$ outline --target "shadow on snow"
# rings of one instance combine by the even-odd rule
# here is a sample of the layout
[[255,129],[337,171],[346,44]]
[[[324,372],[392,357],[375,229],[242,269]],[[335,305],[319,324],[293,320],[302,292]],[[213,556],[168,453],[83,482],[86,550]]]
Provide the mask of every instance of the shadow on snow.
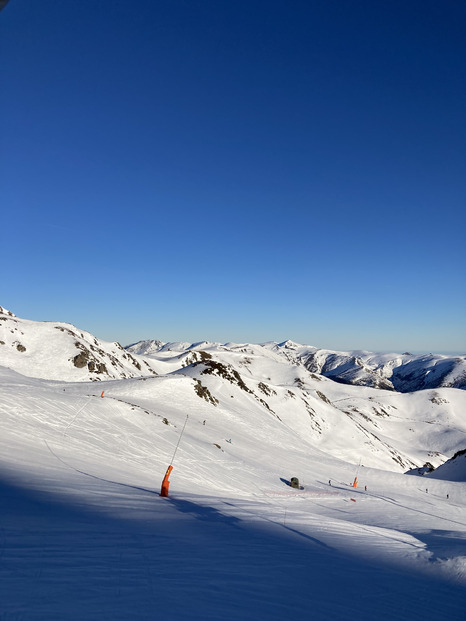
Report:
[[321,542],[272,521],[253,524],[195,501],[195,497],[166,499],[134,488],[126,491],[124,512],[117,503],[121,496],[115,496],[116,504],[107,502],[95,507],[80,503],[78,498],[28,490],[4,480],[0,485],[2,508],[0,520],[0,619],[31,621],[75,620],[109,618],[113,621],[132,619],[203,621],[266,620],[288,621],[310,619],[317,621],[356,618],[360,621],[409,619],[431,621],[441,618],[457,621],[463,618],[464,589],[428,578],[362,562],[323,547]]

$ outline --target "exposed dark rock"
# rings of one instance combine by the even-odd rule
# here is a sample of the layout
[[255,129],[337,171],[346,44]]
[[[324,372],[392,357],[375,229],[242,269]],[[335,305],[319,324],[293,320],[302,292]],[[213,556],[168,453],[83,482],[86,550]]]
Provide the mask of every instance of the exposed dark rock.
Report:
[[220,402],[215,398],[210,392],[207,387],[203,385],[200,381],[196,379],[194,389],[197,395],[215,406]]
[[81,354],[76,355],[73,359],[73,364],[78,368],[84,368],[88,363],[88,357],[86,353],[84,352],[79,353]]
[[321,400],[330,405],[332,405],[331,401],[326,397],[326,395],[321,392],[317,390],[316,389],[316,394],[318,395]]

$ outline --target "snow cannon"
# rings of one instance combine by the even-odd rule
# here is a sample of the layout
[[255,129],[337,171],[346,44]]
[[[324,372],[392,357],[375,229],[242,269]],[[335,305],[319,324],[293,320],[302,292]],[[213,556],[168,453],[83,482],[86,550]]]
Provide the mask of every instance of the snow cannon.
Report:
[[300,489],[299,480],[298,478],[294,477],[293,476],[290,480],[290,486],[295,489]]
[[164,497],[168,497],[169,485],[169,478],[170,474],[173,469],[173,465],[170,465],[167,469],[166,473],[162,482],[160,496]]
[[356,476],[352,485],[352,487],[357,488],[358,484],[358,480]]

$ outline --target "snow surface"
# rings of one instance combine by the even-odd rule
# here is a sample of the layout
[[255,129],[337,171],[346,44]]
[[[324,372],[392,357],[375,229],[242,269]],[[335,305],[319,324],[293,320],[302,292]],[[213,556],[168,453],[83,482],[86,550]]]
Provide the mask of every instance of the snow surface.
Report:
[[[167,620],[400,620],[463,620],[466,600],[466,468],[463,454],[455,459],[453,480],[448,480],[448,457],[466,447],[465,391],[449,388],[401,394],[366,387],[340,385],[286,362],[280,354],[257,346],[220,347],[202,343],[190,353],[164,350],[150,363],[166,373],[118,380],[66,382],[35,377],[23,360],[22,375],[0,360],[0,479],[2,506],[0,517],[0,620],[156,619]],[[405,476],[406,464],[422,466],[428,457],[437,468],[431,476]],[[166,468],[173,461],[168,499],[158,495]],[[200,381],[217,403],[201,398],[195,391]],[[293,490],[288,483],[296,475],[303,489]],[[69,348],[67,339],[53,342],[56,348]],[[36,350],[48,347],[37,335]],[[241,387],[234,370],[249,391]],[[359,487],[350,486],[357,475]]]

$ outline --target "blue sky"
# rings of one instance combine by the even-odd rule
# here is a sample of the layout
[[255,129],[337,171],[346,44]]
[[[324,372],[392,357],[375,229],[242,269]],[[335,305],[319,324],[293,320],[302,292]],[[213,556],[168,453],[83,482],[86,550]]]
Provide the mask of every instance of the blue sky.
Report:
[[26,319],[67,321],[104,339],[127,344],[142,339],[256,342],[288,339],[330,349],[466,352],[465,307],[466,67],[465,4],[454,0],[387,2],[331,0],[280,2],[273,0],[169,0],[101,1],[11,0],[0,14],[0,154],[2,218],[1,234],[2,266],[0,304]]

